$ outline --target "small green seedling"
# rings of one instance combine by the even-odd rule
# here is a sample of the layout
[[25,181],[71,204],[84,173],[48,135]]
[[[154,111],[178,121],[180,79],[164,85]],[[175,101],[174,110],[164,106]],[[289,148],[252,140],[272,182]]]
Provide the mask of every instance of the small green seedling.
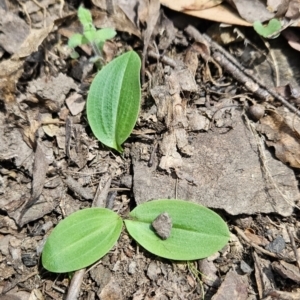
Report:
[[[225,246],[229,239],[229,230],[222,218],[210,209],[194,203],[181,200],[163,199],[146,202],[136,207],[130,214],[128,219],[124,221],[127,231],[140,245],[153,254],[168,259],[181,261],[201,259],[211,255]],[[74,213],[59,223],[49,236],[44,247],[42,255],[42,264],[48,271],[59,273],[71,272],[91,265],[107,253],[117,241],[121,233],[123,222],[120,216],[110,210],[103,208],[89,208]],[[162,214],[168,216],[172,222],[172,227],[167,237],[161,237],[151,224]],[[167,227],[171,221],[167,221]],[[159,226],[165,226],[162,222]]]
[[254,30],[260,35],[265,38],[275,38],[279,36],[281,28],[281,22],[277,19],[271,19],[267,25],[265,26],[260,22],[259,21],[255,21],[253,24]]
[[135,125],[139,113],[141,93],[140,82],[140,75],[141,61],[138,55],[134,51],[130,51],[114,59],[100,70],[94,79],[90,87],[88,95],[86,108],[87,112],[87,117],[93,133],[103,144],[116,150],[122,152],[122,144],[130,135]]
[[[71,36],[68,42],[68,46],[73,49],[71,56],[73,58],[78,58],[79,55],[74,49],[79,46],[86,44],[90,44],[92,47],[95,55],[92,59],[93,63],[101,60],[103,61],[103,57],[102,52],[105,41],[111,39],[116,35],[116,31],[111,28],[104,28],[97,31],[93,24],[92,17],[90,11],[86,9],[82,6],[80,6],[77,13],[79,20],[82,25],[83,29],[83,34],[77,33]],[[97,66],[100,68],[101,64]]]

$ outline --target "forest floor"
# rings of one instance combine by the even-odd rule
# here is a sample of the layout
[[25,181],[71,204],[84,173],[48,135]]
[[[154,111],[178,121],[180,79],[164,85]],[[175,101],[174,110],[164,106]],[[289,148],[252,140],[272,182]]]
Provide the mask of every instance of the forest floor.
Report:
[[[300,124],[299,116],[280,101],[283,97],[296,106],[299,93],[300,63],[298,52],[290,48],[281,37],[269,41],[269,49],[251,28],[222,28],[216,23],[196,18],[142,2],[138,11],[135,1],[129,1],[126,14],[116,5],[114,9],[86,2],[87,7],[91,10],[96,27],[114,27],[118,33],[115,38],[106,42],[103,51],[105,63],[129,50],[134,50],[146,60],[142,73],[142,96],[140,113],[134,130],[123,146],[125,151],[121,154],[104,146],[94,137],[87,121],[85,105],[89,87],[96,73],[95,65],[90,61],[92,49],[86,45],[77,48],[80,58],[71,60],[67,42],[70,35],[82,31],[76,16],[79,3],[47,0],[40,2],[28,1],[21,6],[13,1],[0,6],[0,76],[0,300],[55,299],[133,299],[163,300],[173,299],[300,299],[299,188],[300,148],[299,144]],[[198,261],[178,262],[160,258],[146,251],[133,240],[124,229],[116,245],[93,266],[74,275],[50,273],[42,267],[40,259],[44,243],[52,230],[62,219],[74,212],[91,206],[99,199],[122,217],[126,217],[135,206],[153,199],[183,199],[204,205],[216,211],[228,224],[231,234],[229,243],[213,256]],[[233,39],[233,43],[220,42],[224,35]],[[274,56],[277,67],[274,72]]]

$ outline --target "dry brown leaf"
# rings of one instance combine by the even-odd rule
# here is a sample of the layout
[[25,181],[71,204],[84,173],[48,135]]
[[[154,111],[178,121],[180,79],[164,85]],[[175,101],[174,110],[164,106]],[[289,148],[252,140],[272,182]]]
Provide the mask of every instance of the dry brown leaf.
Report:
[[36,51],[45,38],[46,38],[53,28],[53,23],[49,26],[38,30],[33,30],[27,37],[19,48],[11,58],[0,63],[0,97],[4,99],[6,103],[10,103],[15,101],[15,88],[16,83],[19,79],[23,72],[23,67],[24,59],[32,53]]
[[183,0],[179,0],[178,3],[182,5],[182,10],[201,10],[213,7],[218,5],[222,3],[224,1],[222,0]]
[[288,164],[292,167],[296,168],[300,168],[300,122],[299,118],[289,111],[285,111],[283,110],[272,111],[266,116],[260,120],[261,124],[257,126],[257,130],[266,135],[267,139],[266,144],[270,147],[274,147],[276,157],[284,163]]
[[268,244],[269,243],[267,239],[266,239],[262,236],[256,235],[252,230],[248,229],[246,229],[245,232],[244,232],[248,239],[252,242],[258,245],[260,245],[264,246]]
[[[298,0],[292,0],[289,2],[289,6],[287,11],[285,15],[286,17],[291,19],[295,19],[299,18],[300,10],[300,1]],[[299,24],[298,25],[299,27]]]
[[284,16],[284,15],[287,11],[289,4],[289,0],[268,0],[267,3],[267,8],[270,12],[275,13],[276,13],[276,17],[280,17]]
[[237,10],[239,14],[242,18],[250,23],[252,23],[256,21],[264,22],[271,19],[276,15],[268,10],[263,2],[259,0],[230,0],[229,2],[231,3],[233,7]]
[[23,139],[30,148],[34,149],[36,146],[36,133],[38,129],[40,126],[40,122],[36,120],[29,120],[29,126],[24,126],[23,125],[22,132]]
[[274,261],[272,264],[272,268],[284,278],[286,278],[290,279],[299,284],[300,282],[300,276],[299,269],[294,265],[281,260],[280,262]]
[[16,53],[21,46],[21,45],[28,35],[30,31],[30,27],[26,23],[25,21],[16,14],[9,11],[6,11],[0,7],[0,45],[4,50],[10,54]]
[[286,40],[287,40],[289,45],[294,49],[298,51],[300,51],[300,40],[299,36],[295,31],[294,33],[294,29],[288,28],[282,32],[282,34]]
[[49,34],[52,30],[54,24],[53,23],[48,26],[44,28],[38,29],[32,29],[30,33],[24,41],[21,46],[19,50],[13,55],[12,59],[16,60],[21,58],[25,58],[34,52],[36,52],[41,44],[44,40]]
[[146,20],[147,26],[142,35],[144,44],[143,50],[142,65],[142,82],[145,82],[145,61],[147,56],[147,52],[151,37],[158,19],[159,15],[160,8],[160,4],[159,0],[151,0],[149,1],[148,14]]
[[[210,8],[202,10],[185,10],[184,13],[190,15],[200,18],[229,24],[234,24],[244,26],[253,26],[250,23],[242,19],[238,14],[233,8],[226,4],[220,4],[220,5]],[[182,7],[180,5],[179,6],[177,1],[171,0],[163,0],[159,1],[165,6],[173,10],[178,11],[182,11]]]
[[102,11],[97,10],[93,9],[90,11],[92,12],[94,25],[98,28],[103,28],[108,27],[113,28],[117,30],[122,32],[126,32],[130,34],[132,34],[138,37],[141,37],[141,33],[139,29],[137,27],[126,15],[122,10],[122,9],[117,6],[114,7],[114,10],[112,15],[108,15],[110,14],[106,11],[106,6],[103,7],[103,1],[99,0],[92,0],[92,3],[97,7],[101,9]]
[[226,274],[225,278],[217,292],[211,299],[214,300],[232,299],[241,300],[246,300],[248,297],[248,293],[247,289],[249,284],[247,279],[247,275],[239,275],[234,271],[230,271]]

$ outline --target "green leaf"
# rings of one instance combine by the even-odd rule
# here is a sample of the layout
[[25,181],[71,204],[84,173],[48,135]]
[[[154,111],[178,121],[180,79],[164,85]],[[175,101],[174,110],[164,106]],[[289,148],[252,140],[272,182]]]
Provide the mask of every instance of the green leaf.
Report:
[[88,208],[74,213],[59,223],[51,233],[47,240],[42,253],[42,263],[44,268],[52,272],[63,273],[80,269],[86,267],[95,262],[107,253],[113,246],[119,238],[122,228],[123,221],[117,214],[110,210],[102,208]]
[[92,83],[88,94],[87,103],[87,117],[92,130],[97,139],[107,146],[115,149],[120,152],[122,152],[121,144],[128,138],[133,129],[137,119],[139,111],[141,94],[140,87],[140,74],[141,62],[139,57],[134,51],[130,51],[113,60],[99,71]]
[[74,34],[70,37],[68,41],[68,45],[69,47],[74,49],[75,48],[80,45],[84,44],[84,38],[82,34],[76,33]]
[[[150,252],[158,256],[174,260],[193,260],[208,257],[225,246],[229,239],[229,231],[227,226],[220,216],[209,209],[200,205],[190,202],[179,200],[166,200],[156,200],[147,202],[136,207],[130,214],[133,220],[125,220],[125,225],[130,235],[142,246]],[[171,232],[170,237],[164,240],[156,234],[151,224],[156,217],[164,212],[168,213],[172,220],[173,225]]]
[[116,31],[114,29],[110,28],[102,28],[104,29],[97,30],[95,36],[95,42],[96,44],[103,43],[107,40],[114,38],[116,34]]
[[80,6],[78,10],[78,16],[79,20],[83,27],[83,35],[90,43],[94,41],[95,39],[96,29],[93,24],[92,21],[92,17],[90,11],[86,9],[82,6]]
[[264,26],[261,22],[257,21],[254,22],[253,25],[255,31],[260,35],[266,38],[270,37],[275,33],[281,30],[281,22],[277,19],[271,19],[268,24],[269,25]]
[[72,51],[72,53],[70,55],[71,58],[74,59],[78,59],[79,57],[79,53],[75,51]]
[[78,9],[77,15],[79,19],[79,20],[83,27],[88,26],[86,25],[92,24],[92,16],[89,10],[84,8],[83,6],[80,6]]
[[91,27],[90,28],[86,27],[84,30],[84,36],[88,41],[90,43],[94,42],[95,38],[96,31],[95,28]]

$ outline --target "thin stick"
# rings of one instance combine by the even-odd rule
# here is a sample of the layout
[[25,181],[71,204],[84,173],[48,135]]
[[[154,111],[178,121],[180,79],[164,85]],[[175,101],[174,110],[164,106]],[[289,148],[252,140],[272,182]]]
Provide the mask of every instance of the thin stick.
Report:
[[215,42],[208,36],[205,34],[201,34],[197,29],[190,25],[185,29],[188,34],[198,42],[203,43],[212,51],[212,57],[225,69],[238,81],[244,85],[247,89],[255,94],[260,98],[266,101],[271,100],[274,98],[281,102],[285,106],[293,112],[300,117],[300,111],[281,96],[272,90],[267,87],[260,81],[256,77],[249,73],[247,69],[240,64],[236,59],[223,48]]

